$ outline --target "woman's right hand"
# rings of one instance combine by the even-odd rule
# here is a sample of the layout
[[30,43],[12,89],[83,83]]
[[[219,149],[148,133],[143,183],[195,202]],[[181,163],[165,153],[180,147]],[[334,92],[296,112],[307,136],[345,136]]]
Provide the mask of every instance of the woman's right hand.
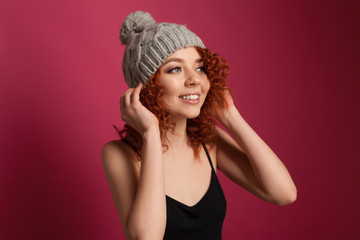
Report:
[[132,127],[137,131],[143,136],[146,131],[153,129],[159,129],[159,122],[156,116],[145,107],[144,107],[140,101],[140,92],[143,85],[141,82],[136,88],[130,88],[121,96],[120,101],[121,119]]

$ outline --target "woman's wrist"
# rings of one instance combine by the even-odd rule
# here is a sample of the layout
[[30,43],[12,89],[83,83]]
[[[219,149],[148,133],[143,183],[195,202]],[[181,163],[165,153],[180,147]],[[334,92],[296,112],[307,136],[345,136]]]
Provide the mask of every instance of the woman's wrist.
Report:
[[218,119],[221,124],[226,128],[230,127],[231,123],[231,122],[237,115],[241,115],[240,114],[236,108],[237,107],[233,106],[226,111],[222,117]]
[[145,131],[142,136],[143,136],[143,140],[147,140],[148,139],[153,140],[157,138],[160,140],[160,132],[159,127],[154,127],[152,128],[151,128]]

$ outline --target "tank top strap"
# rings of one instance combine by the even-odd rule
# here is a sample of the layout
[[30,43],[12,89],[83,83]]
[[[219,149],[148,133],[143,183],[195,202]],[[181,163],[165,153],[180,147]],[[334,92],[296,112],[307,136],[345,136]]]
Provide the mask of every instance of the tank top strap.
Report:
[[212,161],[206,147],[204,143],[202,143],[203,146],[207,156],[209,162],[213,171],[215,172],[215,170],[213,166]]

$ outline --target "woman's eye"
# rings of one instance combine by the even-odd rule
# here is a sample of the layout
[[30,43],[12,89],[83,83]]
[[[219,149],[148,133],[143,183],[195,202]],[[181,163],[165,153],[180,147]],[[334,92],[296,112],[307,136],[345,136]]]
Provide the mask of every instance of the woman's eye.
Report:
[[168,69],[168,73],[174,72],[178,72],[182,69],[180,67],[176,67],[174,68],[173,68],[169,70]]
[[[179,72],[181,71],[181,67],[176,67],[174,68],[173,68],[167,71],[169,73]],[[203,66],[199,67],[195,70],[198,71],[205,72],[205,67]]]
[[205,72],[205,67],[203,66],[198,68],[196,68],[203,72]]

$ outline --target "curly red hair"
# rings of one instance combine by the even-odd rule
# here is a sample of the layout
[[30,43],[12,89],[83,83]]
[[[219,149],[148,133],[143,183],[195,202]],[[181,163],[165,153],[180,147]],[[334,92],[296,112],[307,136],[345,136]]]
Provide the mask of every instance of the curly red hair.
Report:
[[[208,78],[210,82],[210,88],[200,112],[199,116],[193,119],[187,119],[187,132],[190,144],[194,152],[195,158],[199,159],[200,146],[202,143],[207,144],[212,148],[217,140],[217,135],[215,129],[215,125],[216,121],[213,115],[215,105],[221,108],[228,107],[224,97],[227,90],[231,93],[230,89],[226,86],[226,78],[229,73],[229,67],[225,59],[221,58],[218,54],[213,53],[209,50],[198,47],[195,47],[203,61],[203,65]],[[162,100],[162,95],[164,90],[157,80],[160,75],[159,69],[148,81],[140,93],[140,102],[158,118],[160,131],[161,140],[166,139],[166,134],[170,129],[174,134],[175,123],[171,122],[170,119],[171,114]],[[119,135],[121,139],[125,140],[135,151],[137,153],[140,161],[142,154],[142,138],[140,134],[128,124],[125,124],[124,129],[120,131],[114,124],[113,126]],[[168,145],[163,143],[164,151],[168,150]]]

